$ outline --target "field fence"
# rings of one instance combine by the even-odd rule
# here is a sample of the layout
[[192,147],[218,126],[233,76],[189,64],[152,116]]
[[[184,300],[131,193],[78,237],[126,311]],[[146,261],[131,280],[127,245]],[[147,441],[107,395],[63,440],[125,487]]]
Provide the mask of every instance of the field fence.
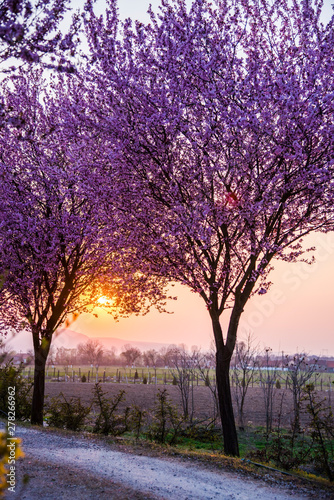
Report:
[[[46,382],[53,382],[99,383],[114,383],[160,385],[177,385],[178,381],[178,372],[172,368],[163,368],[135,367],[131,368],[125,367],[114,367],[60,366],[49,366],[46,370]],[[317,372],[307,383],[313,385],[315,390],[332,392],[334,389],[334,373],[321,374]],[[214,370],[210,370],[206,377],[196,370],[192,370],[188,375],[190,384],[194,386],[215,386],[215,377]],[[288,389],[288,379],[285,372],[277,373],[277,379],[269,383],[279,383],[282,388]],[[250,383],[250,387],[260,387],[267,383],[255,374]],[[26,366],[22,373],[25,378],[33,380],[34,369],[33,366]],[[235,378],[231,369],[231,386],[235,387]]]

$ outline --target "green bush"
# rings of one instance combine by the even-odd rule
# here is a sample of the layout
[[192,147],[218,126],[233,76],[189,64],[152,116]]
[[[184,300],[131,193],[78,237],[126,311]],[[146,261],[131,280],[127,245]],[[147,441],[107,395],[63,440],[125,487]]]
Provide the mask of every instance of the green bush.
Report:
[[277,466],[288,471],[292,469],[296,469],[307,463],[311,448],[312,443],[308,436],[304,435],[303,433],[299,433],[297,437],[292,433],[290,433],[281,429],[275,429],[270,435],[266,437],[266,445],[263,449],[248,454],[253,458],[267,462],[272,462]]
[[8,409],[8,404],[9,388],[14,388],[15,395],[13,396],[15,399],[15,418],[18,420],[29,420],[31,414],[32,392],[33,383],[28,381],[23,377],[22,372],[24,368],[24,364],[21,364],[17,367],[13,365],[12,360],[11,360],[4,365],[4,366],[0,368],[0,413],[3,417],[7,415]]
[[46,406],[47,420],[49,425],[54,427],[66,429],[74,431],[78,431],[83,428],[86,418],[90,412],[91,406],[86,406],[81,403],[80,398],[72,398],[68,401],[62,393],[57,397],[52,398],[50,403]]
[[129,418],[129,429],[133,431],[135,435],[135,438],[138,440],[144,424],[145,417],[147,413],[147,412],[138,406],[136,405],[132,405],[130,409]]
[[98,415],[95,421],[93,432],[108,435],[112,435],[114,436],[122,434],[128,430],[128,426],[127,419],[128,421],[129,408],[126,409],[124,415],[117,414],[116,412],[125,395],[125,391],[121,390],[114,398],[107,398],[101,387],[100,383],[96,383],[93,391],[94,395],[93,404],[98,408]]
[[151,441],[156,441],[163,444],[165,443],[174,444],[176,441],[181,429],[182,424],[185,420],[179,416],[177,409],[171,402],[168,397],[167,389],[159,390],[156,396],[156,400],[152,414],[152,422],[146,434]]
[[222,432],[220,428],[218,428],[211,424],[211,425],[207,426],[199,425],[192,425],[181,431],[181,436],[188,438],[204,443],[222,443]]

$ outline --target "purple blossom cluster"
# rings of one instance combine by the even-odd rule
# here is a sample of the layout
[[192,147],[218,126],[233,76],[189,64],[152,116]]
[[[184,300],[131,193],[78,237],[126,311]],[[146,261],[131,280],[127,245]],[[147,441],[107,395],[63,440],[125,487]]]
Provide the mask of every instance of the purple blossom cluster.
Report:
[[[58,28],[60,23],[69,9],[70,0],[3,0],[0,4],[0,56],[1,62],[14,58],[22,62],[35,63],[39,62],[43,56],[48,55],[54,60],[56,55],[64,57],[65,52],[69,55],[75,49],[77,42],[77,33],[79,25],[79,18],[77,15],[73,16],[73,22],[71,27],[67,34],[63,35]],[[68,60],[64,59],[63,70],[71,71],[72,67]]]

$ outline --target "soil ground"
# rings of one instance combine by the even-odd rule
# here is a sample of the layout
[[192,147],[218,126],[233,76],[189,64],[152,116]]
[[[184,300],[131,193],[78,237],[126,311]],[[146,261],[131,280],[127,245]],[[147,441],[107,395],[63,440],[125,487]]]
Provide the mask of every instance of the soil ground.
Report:
[[[125,390],[125,399],[119,408],[135,404],[144,409],[152,408],[158,390],[166,388],[170,398],[179,408],[182,412],[180,392],[176,386],[170,385],[153,385],[113,383],[104,383],[102,386],[103,391],[107,393],[110,398],[115,395],[121,390]],[[58,395],[62,392],[66,398],[75,397],[80,397],[81,401],[90,405],[92,398],[94,383],[53,382],[46,384],[46,395],[50,398]],[[256,426],[261,426],[265,425],[265,412],[263,398],[263,390],[259,387],[250,387],[247,394],[244,411],[246,424]],[[200,420],[207,418],[212,418],[214,414],[214,404],[212,395],[210,389],[204,386],[194,386],[193,391],[193,399],[190,394],[190,409],[192,398],[194,403],[194,417]],[[275,389],[273,409],[274,420],[277,420],[277,416],[281,411],[281,424],[284,426],[290,426],[293,417],[292,413],[293,407],[291,391],[283,389]],[[326,398],[330,405],[332,393],[323,391],[316,391],[317,397],[322,400]],[[237,415],[236,408],[234,408],[236,417]]]

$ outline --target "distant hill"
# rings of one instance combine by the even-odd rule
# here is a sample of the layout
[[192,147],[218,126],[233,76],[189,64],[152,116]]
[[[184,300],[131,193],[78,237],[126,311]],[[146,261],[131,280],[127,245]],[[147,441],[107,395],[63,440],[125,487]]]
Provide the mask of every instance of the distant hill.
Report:
[[[119,353],[125,344],[129,344],[140,349],[142,351],[150,349],[154,349],[158,350],[170,344],[155,342],[135,341],[110,337],[90,337],[81,333],[73,331],[69,329],[65,329],[55,334],[51,345],[55,348],[63,347],[69,349],[75,349],[80,343],[85,343],[89,340],[96,340],[100,342],[106,350],[115,347],[118,352]],[[32,337],[30,332],[21,332],[5,339],[6,349],[18,352],[27,352],[33,349]]]
[[120,352],[120,351],[124,345],[129,344],[140,349],[141,351],[145,351],[150,349],[154,349],[159,350],[163,347],[167,347],[171,344],[165,343],[151,342],[139,341],[135,341],[116,338],[97,337],[96,339],[107,349],[114,347]]

